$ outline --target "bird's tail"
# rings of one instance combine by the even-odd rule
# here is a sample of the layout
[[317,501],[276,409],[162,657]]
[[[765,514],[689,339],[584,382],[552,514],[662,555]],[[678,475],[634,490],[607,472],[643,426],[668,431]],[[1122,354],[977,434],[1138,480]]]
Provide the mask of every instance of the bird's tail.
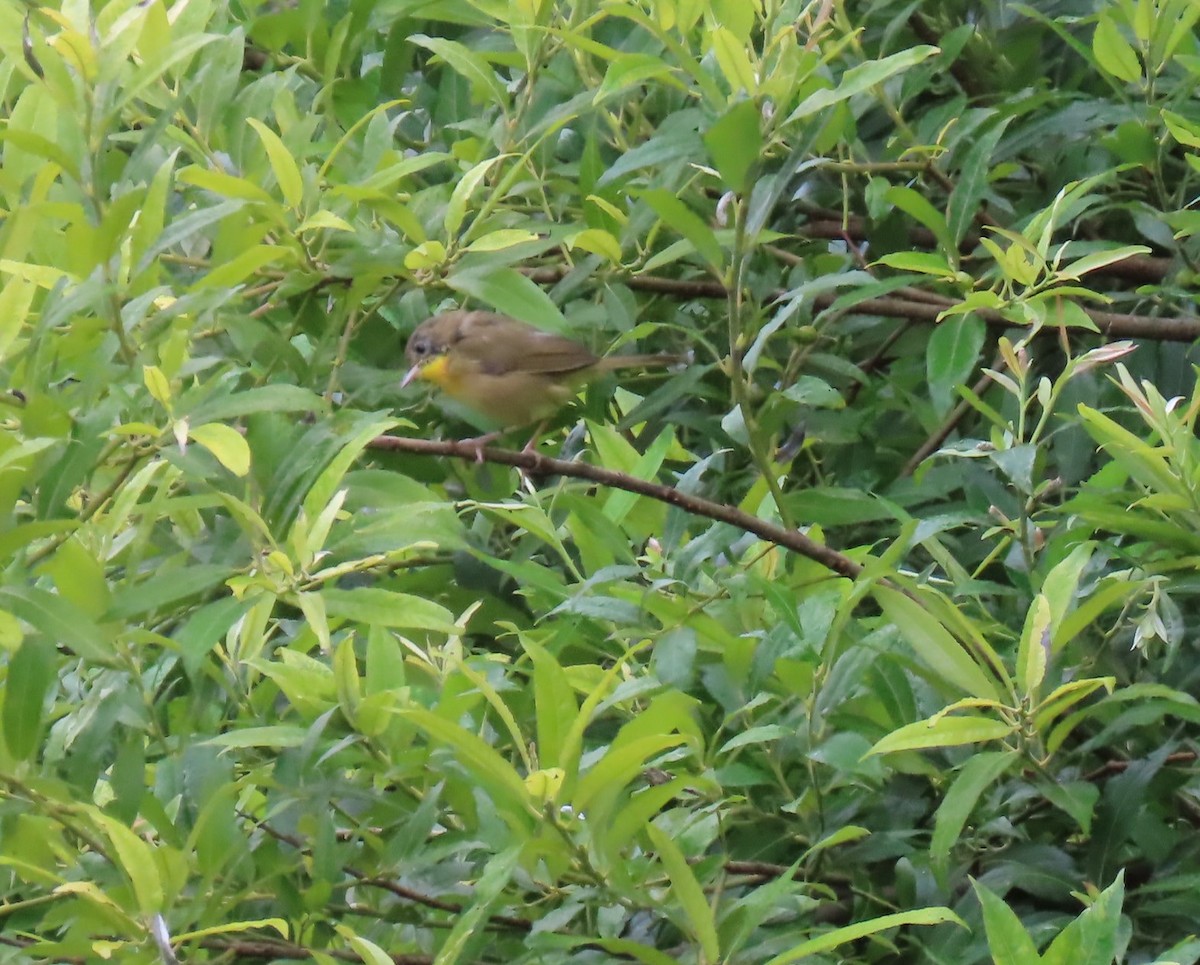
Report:
[[598,360],[596,367],[602,371],[610,371],[628,368],[669,367],[679,365],[688,365],[692,360],[692,352],[684,354],[635,354],[606,356]]

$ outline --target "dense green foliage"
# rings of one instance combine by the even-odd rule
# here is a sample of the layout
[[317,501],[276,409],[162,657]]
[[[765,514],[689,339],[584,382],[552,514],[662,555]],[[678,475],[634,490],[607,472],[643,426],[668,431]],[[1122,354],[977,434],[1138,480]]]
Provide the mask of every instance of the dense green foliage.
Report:
[[[1200,397],[1191,365],[1200,173],[1200,7],[1191,0],[900,3],[779,0],[409,0],[265,5],[212,0],[0,3],[0,567],[0,963],[221,961],[785,963],[791,962],[1090,963],[1200,960],[1200,785],[1196,769],[1200,528]],[[683,369],[595,383],[544,437],[540,448],[737,507],[841,552],[841,569],[664,501],[575,479],[384,448],[381,434],[454,439],[476,431],[469,414],[398,383],[405,337],[432,312],[458,304],[496,309],[594,346],[694,353]]]

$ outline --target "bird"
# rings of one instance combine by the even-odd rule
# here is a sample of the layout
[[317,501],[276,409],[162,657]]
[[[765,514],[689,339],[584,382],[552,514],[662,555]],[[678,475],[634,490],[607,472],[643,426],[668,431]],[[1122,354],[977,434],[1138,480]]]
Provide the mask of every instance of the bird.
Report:
[[459,309],[442,312],[422,322],[410,335],[405,350],[409,368],[401,384],[402,389],[417,379],[429,382],[494,425],[504,428],[515,428],[541,422],[568,403],[583,385],[605,372],[628,368],[667,366],[685,361],[683,356],[664,354],[598,355],[580,341],[542,330],[498,312]]

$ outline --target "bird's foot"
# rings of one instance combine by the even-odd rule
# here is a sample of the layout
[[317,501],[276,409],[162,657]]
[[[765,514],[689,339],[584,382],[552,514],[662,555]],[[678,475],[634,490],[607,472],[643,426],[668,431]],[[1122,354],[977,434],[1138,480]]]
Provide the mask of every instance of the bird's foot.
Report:
[[493,432],[471,438],[460,440],[459,445],[468,447],[474,450],[475,460],[476,464],[482,464],[484,461],[483,455],[484,451],[484,447],[499,438],[501,434],[500,432]]

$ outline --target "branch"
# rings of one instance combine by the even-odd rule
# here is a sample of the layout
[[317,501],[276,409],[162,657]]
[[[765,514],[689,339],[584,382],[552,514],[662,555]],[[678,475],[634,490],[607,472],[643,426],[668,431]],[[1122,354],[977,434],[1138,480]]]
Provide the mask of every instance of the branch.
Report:
[[681,509],[693,515],[705,517],[737,527],[775,545],[788,549],[820,564],[833,572],[850,579],[856,579],[864,568],[848,557],[810,538],[799,531],[769,522],[730,505],[686,494],[677,489],[585,463],[552,458],[533,451],[516,451],[487,447],[479,449],[473,441],[439,441],[386,435],[375,438],[369,445],[371,449],[484,461],[518,468],[534,475],[556,475],[582,479],[649,497]]
[[[1080,306],[1104,335],[1116,338],[1138,338],[1162,341],[1191,342],[1200,338],[1200,318],[1188,316],[1170,318],[1107,312]],[[699,279],[694,280],[666,278],[648,275],[633,275],[619,279],[630,289],[680,298],[701,298],[724,299],[728,296],[725,287],[718,282]],[[934,303],[893,296],[867,299],[846,307],[846,312],[927,322],[935,322],[943,309]],[[530,279],[540,284],[552,284],[565,276],[568,271],[560,266],[528,269],[524,272]],[[990,325],[1006,329],[1021,327],[999,313],[991,310],[978,310],[977,315]],[[828,308],[842,296],[827,292],[813,300],[817,309]],[[767,301],[777,301],[787,297],[788,291],[779,288],[768,296]],[[1045,334],[1057,333],[1055,326],[1046,326]]]

